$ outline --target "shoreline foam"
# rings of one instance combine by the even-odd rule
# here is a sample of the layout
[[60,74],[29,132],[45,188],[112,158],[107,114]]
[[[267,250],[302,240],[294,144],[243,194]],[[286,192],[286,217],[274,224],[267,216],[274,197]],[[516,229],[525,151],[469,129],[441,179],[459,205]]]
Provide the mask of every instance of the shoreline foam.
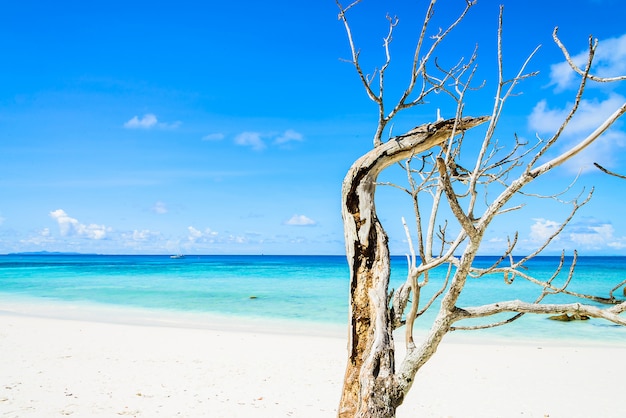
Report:
[[[334,337],[343,339],[347,334],[347,321],[341,324],[297,319],[226,315],[222,315],[210,312],[181,311],[124,306],[78,301],[73,302],[9,295],[0,293],[0,315],[14,315],[37,318],[44,318],[129,325],[182,328],[261,333]],[[562,323],[546,320],[547,326],[572,328],[581,327],[578,338],[574,336],[563,337],[558,331],[551,336],[528,334],[513,331],[509,333],[492,333],[487,330],[450,332],[446,337],[446,343],[460,343],[489,345],[500,344],[531,345],[539,344],[555,346],[623,347],[626,343],[626,329],[602,320],[581,321],[580,323]],[[586,327],[593,321],[605,327],[607,332],[604,336],[596,329]],[[424,328],[416,328],[413,333],[417,340],[429,331]],[[396,331],[396,341],[404,341],[404,327]],[[498,329],[508,330],[511,325],[506,325]],[[606,338],[594,338],[599,334]]]

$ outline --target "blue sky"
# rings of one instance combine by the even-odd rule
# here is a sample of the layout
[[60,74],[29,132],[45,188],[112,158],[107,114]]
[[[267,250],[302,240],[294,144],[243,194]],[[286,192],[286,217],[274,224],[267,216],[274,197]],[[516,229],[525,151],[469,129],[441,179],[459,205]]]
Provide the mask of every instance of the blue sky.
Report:
[[[352,162],[370,148],[376,121],[376,109],[363,92],[352,66],[340,60],[350,56],[347,41],[334,1],[209,2],[34,1],[3,2],[0,23],[0,253],[24,251],[73,251],[94,253],[281,254],[343,254],[344,248],[340,209],[341,180]],[[466,115],[489,114],[494,90],[496,28],[499,3],[505,6],[504,28],[505,70],[512,76],[536,45],[543,45],[528,68],[541,73],[524,84],[506,110],[501,142],[510,146],[513,131],[524,138],[549,135],[573,94],[574,82],[563,68],[563,56],[550,38],[554,25],[574,56],[585,50],[590,33],[600,39],[598,72],[608,75],[626,74],[626,4],[620,0],[535,1],[480,1],[439,54],[444,65],[470,55],[475,44],[479,43],[479,75],[487,85],[468,100]],[[626,130],[623,120],[594,147],[532,191],[557,192],[582,169],[574,194],[595,187],[594,200],[585,206],[550,251],[578,248],[582,255],[626,255],[626,218],[622,215],[626,182],[588,168],[594,160],[613,170],[626,174]],[[401,88],[417,25],[423,14],[420,2],[366,0],[353,14],[355,34],[366,70],[381,65],[386,11],[401,17],[392,46],[393,58],[388,80],[391,94]],[[563,219],[566,209],[544,200],[495,222],[486,239],[483,253],[496,253],[506,236],[519,229],[521,253],[526,251]],[[562,139],[566,143],[579,139],[626,100],[623,86],[590,86],[578,120]],[[400,192],[380,189],[380,216],[390,233],[390,249],[397,255],[407,251],[399,217],[412,215],[410,204]],[[439,107],[445,117],[453,116],[452,104],[438,99],[397,119],[394,133],[433,120]],[[435,20],[443,26],[462,1],[442,0]]]

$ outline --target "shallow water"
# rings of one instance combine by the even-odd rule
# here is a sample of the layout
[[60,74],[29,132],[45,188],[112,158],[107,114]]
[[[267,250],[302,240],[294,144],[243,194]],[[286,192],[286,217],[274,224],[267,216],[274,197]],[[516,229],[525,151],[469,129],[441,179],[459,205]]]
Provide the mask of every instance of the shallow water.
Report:
[[[225,321],[239,321],[253,324],[265,319],[295,323],[339,326],[346,323],[348,306],[348,267],[344,256],[188,256],[182,259],[172,259],[166,256],[52,255],[0,255],[0,312],[11,303],[30,304],[33,310],[37,306],[48,315],[65,310],[85,312],[88,307],[99,307],[106,317],[119,308],[125,308],[149,317],[149,312],[159,313],[161,318],[185,317],[196,324],[204,318],[221,318]],[[593,320],[581,322],[559,323],[540,316],[527,316],[509,325],[483,331],[473,331],[472,336],[491,336],[530,339],[539,338],[626,341],[626,330],[603,321]],[[578,262],[575,279],[570,286],[572,291],[591,291],[606,297],[611,288],[626,277],[626,257],[581,257]],[[536,288],[519,278],[511,285],[505,285],[501,275],[480,279],[470,279],[458,305],[469,306],[509,299],[534,300],[539,293]],[[540,278],[549,278],[560,261],[555,257],[539,257],[528,264],[528,272]],[[405,257],[393,257],[392,262],[392,288],[398,286],[407,274]],[[446,268],[434,271],[422,296],[426,298],[442,285]],[[416,322],[417,331],[425,331],[434,317],[434,309]],[[478,264],[486,266],[496,261],[495,257],[478,257]],[[567,301],[568,298],[556,297],[549,301]],[[564,272],[554,283],[563,283]]]

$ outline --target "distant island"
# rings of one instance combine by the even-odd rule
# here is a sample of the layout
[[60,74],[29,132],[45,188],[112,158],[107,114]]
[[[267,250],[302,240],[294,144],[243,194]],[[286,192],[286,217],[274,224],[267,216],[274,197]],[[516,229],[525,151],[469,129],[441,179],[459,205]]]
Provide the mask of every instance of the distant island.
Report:
[[20,255],[98,255],[96,254],[91,254],[75,252],[60,252],[40,251],[37,251],[33,252],[26,252],[8,253],[7,255],[13,256]]

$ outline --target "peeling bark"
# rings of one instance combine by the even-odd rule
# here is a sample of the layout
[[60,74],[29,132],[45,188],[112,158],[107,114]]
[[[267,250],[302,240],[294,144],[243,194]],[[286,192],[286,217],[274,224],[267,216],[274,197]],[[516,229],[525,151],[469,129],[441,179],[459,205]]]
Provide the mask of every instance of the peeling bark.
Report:
[[392,334],[392,322],[388,305],[388,289],[390,273],[388,238],[376,214],[374,198],[377,176],[387,167],[411,156],[440,144],[456,133],[460,133],[488,121],[487,117],[457,119],[452,119],[420,126],[373,149],[355,162],[344,179],[342,194],[342,213],[347,255],[350,271],[350,330],[348,346],[348,360],[338,417],[394,417],[397,406],[402,402],[404,392],[399,389],[394,379],[395,371],[394,348]]

